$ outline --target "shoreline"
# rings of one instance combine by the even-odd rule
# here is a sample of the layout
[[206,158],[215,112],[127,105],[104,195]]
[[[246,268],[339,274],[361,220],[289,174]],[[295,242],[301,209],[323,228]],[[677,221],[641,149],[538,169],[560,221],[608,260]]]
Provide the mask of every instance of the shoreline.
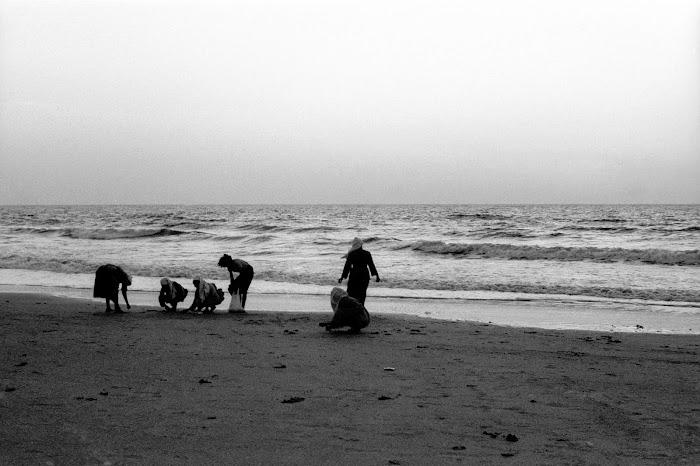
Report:
[[[535,328],[557,330],[580,330],[614,332],[691,335],[700,335],[700,313],[693,307],[667,309],[663,306],[651,305],[628,305],[617,302],[595,301],[568,302],[560,301],[438,299],[426,298],[380,297],[369,295],[365,304],[371,314],[399,315],[404,314],[433,320],[478,322],[520,328]],[[250,311],[281,312],[297,311],[301,312],[322,313],[330,311],[329,296],[293,293],[249,293],[248,306]],[[91,297],[92,290],[78,288],[6,285],[0,285],[0,296],[7,293],[26,293],[79,299],[94,303],[97,309],[105,302]],[[129,290],[129,297],[132,304],[160,309],[157,299],[157,293]],[[225,300],[215,312],[226,312],[229,300],[228,294]],[[184,303],[180,303],[179,309],[189,306],[193,297],[191,291]]]
[[0,464],[395,464],[565,464],[696,464],[700,459],[700,402],[697,398],[700,342],[696,336],[504,327],[476,322],[453,322],[402,315],[373,314],[370,326],[358,335],[325,331],[316,325],[332,313],[250,311],[244,314],[184,315],[153,311],[154,306],[134,306],[123,314],[103,313],[103,303],[41,295],[3,293],[0,297],[2,338],[0,378]]

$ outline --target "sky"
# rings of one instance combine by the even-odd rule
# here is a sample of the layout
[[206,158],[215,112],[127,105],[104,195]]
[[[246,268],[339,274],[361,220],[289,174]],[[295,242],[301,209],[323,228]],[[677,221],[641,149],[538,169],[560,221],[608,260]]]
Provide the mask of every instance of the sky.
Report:
[[0,204],[301,204],[632,203],[700,203],[700,0],[555,0],[411,1],[364,0],[158,1],[0,0]]

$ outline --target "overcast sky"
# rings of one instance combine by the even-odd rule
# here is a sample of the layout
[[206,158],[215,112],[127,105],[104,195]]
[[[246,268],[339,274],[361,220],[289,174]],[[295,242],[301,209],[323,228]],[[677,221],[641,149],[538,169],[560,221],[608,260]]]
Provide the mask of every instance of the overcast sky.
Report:
[[632,0],[334,1],[49,1],[0,1],[0,204],[261,203],[700,203],[700,0]]

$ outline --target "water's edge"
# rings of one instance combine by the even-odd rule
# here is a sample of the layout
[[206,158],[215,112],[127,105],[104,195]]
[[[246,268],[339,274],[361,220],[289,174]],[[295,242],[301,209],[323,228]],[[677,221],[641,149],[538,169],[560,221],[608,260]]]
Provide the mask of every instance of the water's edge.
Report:
[[[686,312],[681,308],[676,312],[659,312],[655,306],[649,306],[641,311],[636,306],[633,311],[618,303],[604,302],[576,302],[506,301],[470,299],[433,299],[385,297],[373,297],[369,296],[366,305],[371,314],[408,315],[431,319],[487,323],[502,326],[565,330],[582,330],[604,332],[622,332],[700,335],[700,314],[694,311]],[[332,313],[328,296],[313,294],[285,293],[254,293],[250,292],[247,307],[249,311],[286,312]],[[23,285],[0,285],[0,293],[24,293],[90,300],[94,302],[96,311],[103,309],[105,300],[92,298],[91,290],[62,287],[54,287]],[[129,291],[130,304],[159,309],[156,292]],[[227,299],[216,312],[226,312],[228,304]],[[186,300],[179,308],[189,307],[190,301]]]

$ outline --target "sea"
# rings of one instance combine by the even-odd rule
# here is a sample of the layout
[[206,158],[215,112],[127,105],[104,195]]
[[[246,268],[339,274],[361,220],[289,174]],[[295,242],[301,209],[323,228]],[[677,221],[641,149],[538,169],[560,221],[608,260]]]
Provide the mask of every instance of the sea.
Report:
[[[328,295],[340,278],[346,253],[354,237],[362,238],[365,249],[371,252],[382,281],[369,283],[367,306],[370,312],[395,312],[442,319],[483,321],[506,325],[601,330],[700,334],[700,205],[87,205],[83,206],[0,206],[0,291],[26,291],[91,299],[95,269],[106,263],[119,265],[135,277],[129,293],[138,297],[137,303],[157,304],[160,277],[168,277],[192,289],[192,278],[198,275],[226,290],[229,273],[216,265],[222,253],[246,260],[255,268],[255,278],[249,292],[249,303],[254,309],[257,295],[270,311],[301,310],[284,302],[302,302],[310,311],[329,312]],[[96,299],[96,309],[105,305]]]

